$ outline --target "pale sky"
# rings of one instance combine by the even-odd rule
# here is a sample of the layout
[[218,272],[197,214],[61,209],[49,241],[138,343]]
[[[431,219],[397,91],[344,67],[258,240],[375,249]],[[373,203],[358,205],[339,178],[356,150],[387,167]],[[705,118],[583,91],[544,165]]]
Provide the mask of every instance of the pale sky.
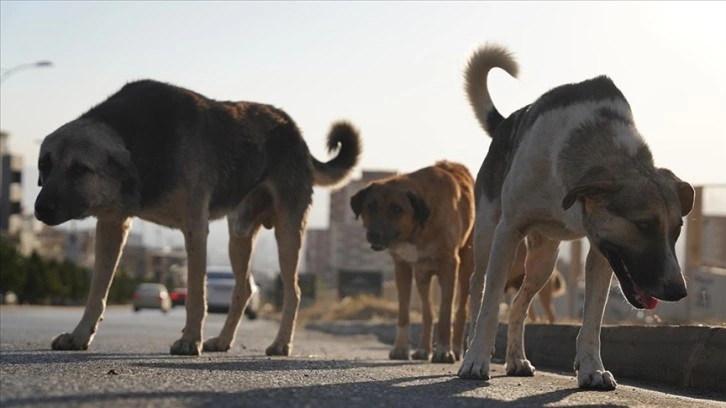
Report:
[[[361,168],[408,172],[444,159],[463,162],[475,175],[486,153],[490,140],[477,123],[463,93],[462,72],[471,49],[490,40],[506,46],[516,55],[521,69],[520,79],[511,78],[501,71],[492,72],[489,83],[494,102],[502,113],[509,114],[553,87],[603,74],[609,75],[631,103],[637,125],[652,150],[658,166],[667,167],[691,184],[726,184],[726,3],[720,2],[174,2],[0,2],[0,62],[3,70],[26,63],[49,59],[55,66],[24,70],[6,78],[1,87],[0,126],[11,134],[10,150],[24,156],[26,166],[34,167],[40,139],[64,123],[73,119],[120,88],[127,81],[149,77],[187,87],[215,99],[254,101],[273,104],[287,111],[303,131],[312,153],[325,161],[324,140],[331,121],[348,118],[360,129],[364,145]],[[327,192],[317,189],[309,226],[327,226]],[[26,178],[25,208],[31,208],[36,193],[33,180]]]

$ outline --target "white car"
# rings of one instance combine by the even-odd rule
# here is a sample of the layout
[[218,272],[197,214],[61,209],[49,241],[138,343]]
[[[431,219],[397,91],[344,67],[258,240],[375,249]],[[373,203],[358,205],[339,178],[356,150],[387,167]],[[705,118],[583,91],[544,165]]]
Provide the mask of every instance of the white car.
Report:
[[[229,309],[232,295],[235,283],[235,278],[231,267],[227,266],[211,266],[207,268],[207,310],[211,313],[227,313]],[[252,277],[252,294],[244,314],[251,320],[256,319],[259,306],[259,288]]]
[[167,313],[171,308],[171,300],[167,290],[163,284],[155,283],[143,283],[138,286],[133,295],[133,307],[134,311],[138,312],[142,309],[160,309],[163,313]]

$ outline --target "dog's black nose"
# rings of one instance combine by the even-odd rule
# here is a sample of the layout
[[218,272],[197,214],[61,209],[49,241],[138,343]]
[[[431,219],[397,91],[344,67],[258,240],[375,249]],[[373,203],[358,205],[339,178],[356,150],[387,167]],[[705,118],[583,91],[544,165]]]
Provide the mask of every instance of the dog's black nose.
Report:
[[51,219],[56,209],[55,203],[50,202],[48,203],[35,203],[35,217],[41,221],[46,221]]
[[687,290],[685,285],[680,283],[672,283],[664,287],[663,294],[664,296],[662,300],[669,301],[677,301],[687,296]]
[[383,233],[379,231],[371,230],[370,229],[367,233],[366,237],[368,241],[369,242],[373,244],[381,243],[383,239]]

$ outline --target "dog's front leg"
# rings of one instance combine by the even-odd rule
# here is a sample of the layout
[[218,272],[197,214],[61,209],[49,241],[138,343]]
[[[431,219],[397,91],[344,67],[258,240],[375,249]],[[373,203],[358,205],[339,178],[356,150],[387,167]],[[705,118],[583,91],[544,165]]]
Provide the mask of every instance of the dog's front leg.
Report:
[[[460,378],[483,379],[488,380],[490,362],[494,349],[494,345],[498,324],[499,304],[502,298],[508,274],[511,269],[519,243],[523,238],[521,234],[503,219],[496,228],[486,271],[483,299],[473,331],[473,336],[458,373]],[[475,251],[486,250],[486,248],[478,248],[475,235]],[[475,261],[479,261],[478,255]]]
[[416,286],[421,300],[423,319],[419,342],[418,346],[412,355],[412,359],[417,360],[428,360],[431,354],[432,344],[433,322],[433,308],[431,303],[430,294],[431,273],[426,270],[419,270],[420,266],[415,266],[414,277],[416,282]]
[[64,333],[56,337],[52,342],[52,350],[86,350],[93,340],[106,305],[106,300],[113,276],[116,268],[131,225],[131,218],[118,220],[114,219],[98,219],[96,226],[95,263],[88,298],[82,319],[72,333]]
[[395,281],[398,294],[398,301],[399,305],[397,331],[393,349],[389,352],[389,358],[393,360],[408,360],[410,357],[410,304],[413,274],[412,267],[404,261],[400,260],[394,260],[395,264]]
[[577,348],[576,359],[574,367],[577,373],[578,386],[582,388],[608,390],[614,390],[617,385],[615,380],[611,373],[605,369],[601,359],[600,348],[600,334],[603,315],[609,292],[612,276],[612,272],[606,258],[592,247],[588,254],[586,262],[585,289],[585,298],[583,322],[581,329],[577,337]]
[[452,309],[454,298],[454,291],[459,265],[458,254],[455,254],[450,261],[438,263],[439,269],[438,278],[440,286],[440,303],[437,327],[437,339],[432,357],[430,362],[437,363],[445,363],[452,364],[457,360],[451,346],[452,336]]
[[174,342],[170,348],[170,353],[174,355],[200,355],[202,348],[202,328],[206,313],[206,248],[208,232],[208,218],[205,216],[190,220],[183,230],[188,260],[188,271],[187,280],[188,286],[186,304],[186,324],[182,331],[182,337]]
[[459,251],[459,255],[460,263],[457,276],[457,282],[458,286],[457,291],[458,295],[455,296],[457,307],[452,332],[452,348],[457,361],[461,358],[466,347],[464,343],[465,335],[465,328],[468,317],[468,306],[470,286],[470,281],[473,269],[473,256],[470,241],[466,246]]

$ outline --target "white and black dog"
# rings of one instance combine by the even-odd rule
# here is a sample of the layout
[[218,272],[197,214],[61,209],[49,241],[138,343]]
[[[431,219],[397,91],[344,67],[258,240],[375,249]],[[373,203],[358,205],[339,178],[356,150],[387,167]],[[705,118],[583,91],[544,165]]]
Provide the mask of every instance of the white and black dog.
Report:
[[524,239],[527,244],[526,276],[510,312],[506,358],[507,375],[532,376],[535,370],[524,354],[523,337],[526,312],[533,298],[550,277],[556,260],[560,241],[586,237],[591,245],[586,262],[585,308],[582,327],[578,336],[575,368],[580,388],[615,390],[616,381],[603,365],[600,354],[600,329],[613,271],[628,302],[637,308],[653,309],[658,300],[676,301],[686,296],[686,286],[673,248],[683,225],[682,218],[691,211],[694,200],[694,189],[667,169],[655,168],[650,150],[636,128],[628,102],[611,80],[604,76],[555,88],[505,119],[494,106],[487,88],[487,73],[494,68],[500,68],[515,77],[519,68],[510,53],[500,46],[488,45],[480,48],[471,56],[466,71],[466,91],[477,118],[484,129],[493,139],[476,181],[476,217],[473,241],[475,268],[471,283],[472,337],[458,374],[463,378],[488,379],[498,320],[499,302],[519,243]]

